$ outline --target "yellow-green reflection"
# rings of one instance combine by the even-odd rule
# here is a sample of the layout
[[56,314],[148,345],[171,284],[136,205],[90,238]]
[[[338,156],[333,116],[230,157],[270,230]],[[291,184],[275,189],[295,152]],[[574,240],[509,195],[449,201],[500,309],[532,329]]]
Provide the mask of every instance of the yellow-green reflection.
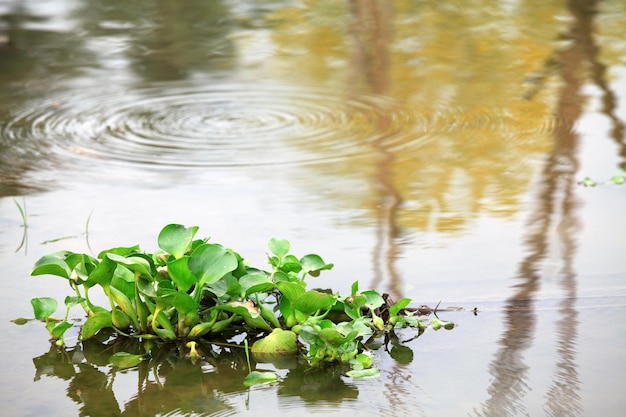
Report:
[[[268,65],[275,72],[298,70],[297,77],[303,82],[321,84],[341,79],[347,93],[344,100],[365,92],[395,98],[401,113],[412,115],[413,124],[391,116],[377,120],[381,131],[399,131],[394,137],[367,141],[356,134],[350,146],[363,149],[362,156],[330,164],[320,164],[315,168],[324,175],[359,178],[364,188],[329,187],[326,191],[341,207],[365,209],[379,230],[375,258],[375,275],[381,279],[384,262],[393,288],[399,292],[400,282],[393,264],[399,255],[398,240],[403,229],[456,234],[479,215],[510,217],[522,208],[522,200],[537,172],[538,162],[554,148],[554,134],[563,128],[571,127],[577,118],[557,103],[563,83],[561,53],[570,43],[566,34],[573,15],[565,2],[524,1],[516,4],[496,4],[484,1],[459,4],[454,3],[369,0],[348,0],[339,12],[335,2],[311,0],[305,6],[281,9],[274,14],[273,40],[286,55]],[[605,98],[605,113],[615,121],[614,137],[624,155],[623,124],[613,115],[614,97]],[[302,145],[324,155],[326,145],[321,141]],[[334,148],[328,145],[328,158],[333,157]],[[613,51],[613,61],[621,56]],[[594,29],[587,27],[581,29],[589,33]]]
[[[455,232],[463,229],[468,220],[480,213],[509,217],[518,210],[520,196],[527,188],[533,172],[531,162],[550,149],[552,128],[561,121],[554,114],[553,92],[558,83],[552,80],[529,98],[527,93],[535,88],[533,78],[558,47],[556,40],[564,25],[558,23],[542,24],[565,12],[560,4],[533,9],[533,20],[523,12],[533,6],[527,4],[517,10],[499,9],[482,4],[457,6],[445,6],[438,3],[372,1],[350,1],[344,13],[339,13],[326,2],[309,2],[307,9],[294,8],[277,12],[276,19],[282,23],[275,28],[272,39],[285,51],[300,51],[284,59],[284,65],[301,69],[300,76],[308,82],[314,80],[319,83],[344,77],[348,95],[366,92],[394,97],[403,113],[413,114],[417,124],[396,126],[403,132],[389,144],[384,137],[372,144],[360,138],[350,146],[367,148],[369,157],[345,161],[338,166],[321,166],[322,172],[347,176],[357,173],[369,183],[369,190],[356,189],[351,197],[342,189],[336,197],[340,204],[370,209],[373,216],[380,217],[379,209],[387,199],[395,201],[397,227]],[[324,143],[314,143],[315,151],[324,153]],[[387,123],[404,123],[390,117]]]

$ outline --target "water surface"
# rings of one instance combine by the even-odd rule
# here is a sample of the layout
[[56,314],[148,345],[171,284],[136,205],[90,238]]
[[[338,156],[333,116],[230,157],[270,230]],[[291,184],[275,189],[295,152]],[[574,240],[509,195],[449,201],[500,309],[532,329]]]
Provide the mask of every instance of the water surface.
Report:
[[[0,254],[6,288],[0,297],[4,319],[0,387],[3,406],[10,415],[276,415],[324,415],[517,416],[621,416],[626,365],[626,295],[624,249],[626,187],[606,183],[625,168],[626,10],[620,1],[531,1],[498,4],[478,1],[468,5],[398,1],[109,1],[5,1],[0,7]],[[97,346],[82,346],[73,339],[67,352],[50,351],[43,324],[14,325],[9,319],[32,316],[29,299],[36,296],[65,297],[66,285],[56,278],[28,277],[33,263],[44,254],[60,249],[95,252],[115,246],[136,244],[153,251],[160,227],[172,222],[200,226],[200,234],[234,249],[262,266],[270,237],[289,238],[295,254],[317,253],[337,266],[310,284],[346,293],[353,281],[421,304],[464,307],[440,316],[457,323],[455,330],[400,335],[410,349],[400,356],[376,351],[381,378],[356,381],[338,374],[282,369],[280,383],[244,390],[242,361],[223,352],[194,365],[171,354],[162,364],[120,372],[108,366]],[[28,228],[24,228],[15,201],[27,206]],[[600,183],[594,188],[579,184],[586,176]]]

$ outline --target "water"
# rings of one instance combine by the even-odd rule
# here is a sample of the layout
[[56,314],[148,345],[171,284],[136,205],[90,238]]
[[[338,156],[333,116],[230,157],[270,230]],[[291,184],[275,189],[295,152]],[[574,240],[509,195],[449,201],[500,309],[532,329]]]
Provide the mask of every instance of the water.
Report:
[[[31,0],[0,3],[0,256],[5,287],[0,296],[4,341],[0,357],[2,405],[10,415],[276,415],[324,415],[517,416],[620,416],[625,406],[623,376],[626,371],[626,297],[624,247],[626,187],[607,183],[588,188],[578,184],[586,177],[605,183],[624,166],[626,66],[626,11],[620,2],[572,2],[474,3],[470,6],[402,1],[255,1],[73,1]],[[169,222],[200,226],[200,234],[236,249],[254,264],[264,265],[267,240],[274,236],[290,239],[295,254],[317,253],[337,266],[310,284],[346,293],[353,281],[421,304],[464,307],[440,316],[457,324],[455,330],[399,335],[413,353],[396,360],[382,350],[376,352],[380,378],[357,381],[338,375],[282,368],[278,384],[244,390],[242,359],[206,360],[195,365],[170,355],[167,361],[122,372],[109,368],[96,346],[72,347],[64,356],[49,352],[46,330],[38,322],[16,327],[9,319],[32,316],[29,299],[36,296],[66,297],[66,285],[56,278],[28,277],[33,264],[41,255],[61,249],[89,252],[132,243],[153,251],[160,228]],[[24,229],[15,201],[27,205],[28,229]]]

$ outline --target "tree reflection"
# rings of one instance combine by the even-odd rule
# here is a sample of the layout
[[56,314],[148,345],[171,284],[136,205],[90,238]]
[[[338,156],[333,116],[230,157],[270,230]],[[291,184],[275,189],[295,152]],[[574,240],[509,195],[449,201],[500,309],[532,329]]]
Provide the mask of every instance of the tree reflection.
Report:
[[67,60],[69,50],[74,61],[89,61],[94,59],[84,50],[84,41],[72,31],[60,32],[51,29],[45,24],[49,17],[39,14],[40,10],[32,10],[27,2],[13,1],[0,4],[0,64],[0,93],[3,104],[0,108],[0,197],[11,195],[21,195],[45,190],[47,185],[44,178],[37,182],[24,180],[26,176],[40,161],[41,155],[47,153],[47,144],[39,144],[27,146],[20,141],[19,135],[4,128],[11,120],[13,111],[25,97],[32,97],[50,89],[61,75],[76,75],[76,65],[65,66],[60,63]]
[[[199,72],[232,70],[234,66],[235,51],[232,43],[227,36],[234,26],[230,8],[221,1],[194,0],[182,2],[167,0],[140,0],[131,2],[116,0],[91,0],[83,2],[81,7],[76,10],[75,14],[80,20],[83,29],[89,33],[94,44],[105,43],[108,47],[100,52],[101,58],[105,64],[121,59],[129,62],[131,68],[141,81],[160,81],[186,79],[195,71]],[[114,45],[129,35],[128,41],[119,51]]]
[[[240,346],[226,343],[213,344],[201,340],[198,347],[204,357],[197,362],[185,357],[185,348],[171,344],[156,344],[118,337],[110,338],[110,333],[102,332],[95,337],[72,347],[61,348],[52,344],[49,351],[33,359],[35,370],[35,382],[47,376],[67,381],[67,396],[80,406],[80,416],[155,416],[169,414],[195,415],[234,414],[242,407],[264,406],[262,404],[249,404],[248,389],[242,384],[248,372],[244,349]],[[342,377],[350,368],[346,365],[324,364],[314,367],[293,363],[277,385],[276,393],[279,403],[287,403],[293,398],[298,401],[303,400],[307,406],[332,403],[337,404],[358,397],[358,388]],[[115,352],[126,352],[144,355],[145,359],[136,367],[122,370],[109,365],[109,359]],[[120,391],[128,393],[128,388],[135,381],[137,392],[124,401],[119,397]]]
[[[389,85],[392,38],[393,3],[386,0],[349,0],[349,7],[353,20],[350,26],[353,47],[350,57],[349,85],[365,86],[369,92],[381,95],[389,95]],[[394,180],[393,172],[396,167],[396,154],[393,149],[393,145],[388,143],[384,136],[375,140],[372,145],[377,154],[373,182],[378,185],[373,209],[376,220],[376,241],[373,252],[373,279],[370,284],[371,288],[380,288],[384,281],[395,300],[403,296],[402,282],[396,263],[401,254],[398,214],[403,200],[402,194]],[[398,343],[392,347],[391,354],[396,360],[386,375],[385,389],[382,393],[387,400],[388,410],[392,415],[403,415],[408,412],[412,415],[422,415],[421,409],[412,404],[407,407],[406,398],[411,398],[410,391],[415,388],[407,379],[402,364],[409,364],[413,359],[413,351]],[[379,119],[379,131],[388,131],[393,122],[391,115]],[[358,94],[357,89],[351,94]]]
[[[409,120],[397,121],[391,113],[388,120],[380,117],[379,123],[394,123],[395,137],[376,140],[361,136],[346,145],[358,150],[364,157],[347,159],[340,163],[316,164],[315,169],[330,176],[361,177],[366,186],[356,189],[330,187],[324,191],[342,206],[368,210],[369,219],[353,219],[357,223],[375,218],[378,225],[387,222],[392,233],[402,230],[457,234],[482,213],[503,218],[518,212],[520,196],[527,190],[533,167],[528,161],[548,151],[547,141],[553,125],[551,92],[543,94],[530,104],[520,96],[529,75],[550,50],[559,28],[550,17],[560,13],[559,5],[549,4],[538,18],[546,25],[532,21],[533,31],[523,9],[508,12],[483,4],[470,8],[442,7],[434,3],[417,4],[405,1],[383,2],[368,0],[347,1],[349,14],[333,13],[319,1],[311,2],[309,9],[278,10],[275,19],[282,23],[273,30],[273,39],[282,50],[306,49],[307,53],[283,56],[281,60],[303,69],[308,78],[322,84],[340,77],[347,81],[345,101],[359,94],[392,97]],[[317,154],[332,153],[336,147],[317,141],[297,144]],[[390,215],[395,218],[393,228],[385,219]],[[395,257],[388,248],[375,250]],[[494,14],[504,20],[494,25]],[[311,21],[328,23],[324,25],[310,25]],[[380,132],[388,132],[387,126],[380,126]],[[511,33],[504,27],[516,28]],[[343,31],[351,35],[346,40]],[[313,43],[323,37],[326,41]]]
[[521,263],[515,292],[505,305],[505,320],[506,330],[500,342],[501,347],[490,367],[494,380],[488,391],[490,398],[483,404],[482,414],[488,416],[508,416],[527,413],[521,401],[528,390],[526,383],[528,367],[523,361],[523,353],[531,344],[536,331],[535,297],[540,285],[541,265],[549,249],[548,241],[555,228],[563,250],[561,255],[562,267],[560,280],[563,291],[563,298],[559,308],[560,319],[556,323],[558,359],[551,386],[546,393],[545,411],[552,416],[574,416],[583,415],[579,392],[580,386],[576,358],[576,343],[578,335],[578,324],[576,307],[577,291],[576,274],[573,267],[576,244],[575,238],[579,222],[576,217],[575,178],[579,163],[577,157],[579,137],[574,128],[575,121],[580,118],[584,102],[581,89],[585,80],[585,63],[591,68],[591,79],[603,92],[604,113],[614,122],[613,139],[623,144],[623,123],[614,117],[614,95],[607,87],[604,68],[598,61],[598,49],[594,42],[592,22],[596,12],[596,0],[569,0],[568,5],[574,21],[567,34],[572,44],[559,54],[558,63],[559,75],[563,82],[557,108],[559,116],[569,122],[557,127],[554,137],[554,147],[546,162],[542,174],[543,183],[537,200],[539,204],[529,223],[529,233],[526,239],[528,253]]
[[[393,3],[382,0],[350,0],[349,5],[353,20],[350,26],[353,43],[352,53],[349,60],[351,69],[349,80],[349,85],[365,85],[371,92],[383,95],[388,94],[390,50],[392,27]],[[402,201],[402,197],[393,180],[392,174],[397,156],[386,142],[385,137],[374,140],[373,145],[378,155],[375,174],[375,182],[379,185],[377,201],[374,207],[376,215],[376,242],[373,255],[374,268],[374,279],[370,286],[379,289],[382,282],[388,282],[389,290],[396,300],[402,297],[401,281],[395,264],[400,254],[400,250],[398,242],[399,230],[397,215]],[[378,131],[388,131],[393,122],[390,114],[379,119]],[[351,93],[358,94],[357,90]]]

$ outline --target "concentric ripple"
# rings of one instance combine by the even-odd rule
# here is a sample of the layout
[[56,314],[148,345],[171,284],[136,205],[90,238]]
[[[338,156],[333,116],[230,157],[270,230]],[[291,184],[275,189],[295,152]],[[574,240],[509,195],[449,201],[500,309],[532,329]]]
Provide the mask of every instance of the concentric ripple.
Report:
[[400,104],[389,97],[352,93],[327,88],[260,84],[200,85],[190,82],[124,89],[116,88],[74,89],[23,105],[9,114],[4,125],[0,125],[0,174],[23,177],[19,172],[79,171],[82,176],[102,172],[126,179],[135,170],[146,173],[148,168],[156,171],[219,167],[243,167],[335,163],[365,156],[378,158],[381,152],[394,152],[411,159],[428,141],[467,141],[496,132],[495,138],[517,146],[529,137],[552,132],[564,122],[556,119],[525,118],[507,114],[506,110],[485,107],[432,109],[407,103]]
[[12,120],[3,129],[2,135],[10,140],[34,146],[41,157],[56,158],[66,164],[68,156],[83,161],[103,160],[133,164],[172,167],[205,167],[302,163],[349,157],[367,151],[370,143],[382,140],[391,145],[413,126],[423,123],[417,113],[410,113],[395,104],[392,100],[375,96],[346,96],[334,90],[294,88],[262,85],[229,85],[201,87],[194,85],[168,85],[124,91],[103,92],[99,90],[76,91],[55,97],[12,115]]

